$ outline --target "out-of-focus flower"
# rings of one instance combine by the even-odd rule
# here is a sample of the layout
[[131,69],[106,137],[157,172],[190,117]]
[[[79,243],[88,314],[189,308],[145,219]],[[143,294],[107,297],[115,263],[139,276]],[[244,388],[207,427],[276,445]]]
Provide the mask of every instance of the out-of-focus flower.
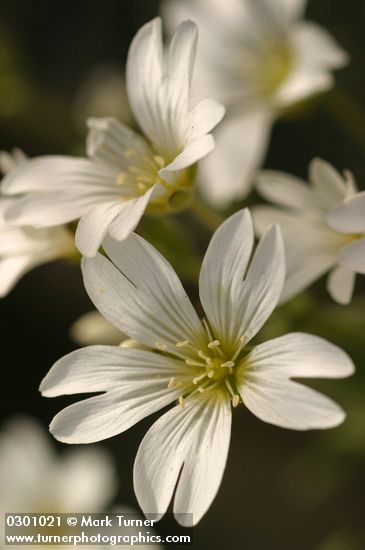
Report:
[[190,84],[195,55],[197,36],[197,26],[187,20],[176,29],[167,53],[163,51],[161,21],[157,18],[142,27],[132,41],[127,60],[127,91],[132,110],[146,138],[136,133],[113,118],[89,119],[88,123],[90,130],[87,142],[88,159],[68,157],[38,157],[7,176],[3,184],[3,192],[13,195],[28,193],[7,210],[8,220],[19,225],[32,224],[40,228],[81,218],[76,233],[76,245],[85,256],[94,256],[107,232],[116,240],[123,240],[137,225],[146,208],[154,213],[179,208],[190,198],[194,180],[195,164],[214,148],[214,140],[210,132],[223,117],[224,107],[210,98],[203,99],[192,108],[189,104]]
[[[10,225],[5,219],[5,210],[15,202],[12,198],[0,196],[0,298],[9,293],[21,277],[36,266],[58,259],[73,256],[75,249],[73,236],[66,228],[62,226],[37,229],[33,227],[18,227]],[[17,166],[26,166],[29,162],[24,154],[16,149],[12,154],[5,152],[0,152],[0,170],[4,173],[10,174],[17,170]]]
[[70,334],[71,338],[78,344],[83,346],[88,345],[100,344],[113,345],[118,345],[126,336],[124,335],[110,323],[97,311],[90,311],[83,315],[71,325]]
[[300,179],[285,173],[270,171],[264,171],[259,175],[257,189],[266,198],[277,206],[256,206],[253,210],[254,223],[258,235],[262,234],[271,223],[279,223],[283,233],[286,248],[287,274],[281,301],[286,301],[307,287],[324,274],[330,272],[327,281],[327,289],[333,299],[342,304],[351,302],[356,273],[365,274],[365,192],[357,192],[355,182],[351,173],[345,172],[343,177],[329,164],[318,159],[311,161],[309,169],[310,186]]
[[303,21],[302,17],[305,5],[305,0],[187,0],[168,0],[163,3],[163,12],[172,29],[182,19],[189,17],[198,24],[200,35],[196,72],[196,90],[199,95],[205,95],[207,90],[227,107],[227,116],[215,133],[216,147],[213,153],[202,162],[201,169],[206,196],[218,206],[223,206],[233,200],[244,197],[250,189],[253,173],[263,160],[267,149],[272,124],[282,111],[311,95],[328,90],[333,84],[332,70],[344,66],[348,58],[327,31],[314,23]]
[[46,397],[93,392],[103,393],[67,407],[53,419],[50,428],[55,437],[66,443],[88,443],[111,437],[124,431],[146,416],[178,400],[178,404],[158,420],[147,433],[139,449],[135,464],[134,485],[139,504],[147,516],[157,520],[165,513],[177,484],[173,512],[192,515],[176,518],[183,525],[196,524],[207,511],[219,488],[227,459],[231,427],[231,406],[236,407],[241,401],[260,419],[282,427],[302,430],[333,427],[341,423],[345,416],[343,410],[330,399],[295,381],[291,378],[341,378],[353,373],[352,361],[342,350],[320,338],[306,334],[290,334],[251,348],[246,347],[273,311],[280,296],[285,275],[284,251],[279,228],[271,227],[262,239],[253,256],[254,236],[249,211],[245,210],[237,213],[224,222],[214,235],[204,259],[200,275],[200,297],[207,319],[200,321],[175,272],[159,253],[141,237],[133,234],[121,243],[107,238],[103,245],[111,260],[101,255],[83,260],[83,271],[86,288],[95,305],[108,320],[131,337],[149,347],[152,351],[108,346],[93,346],[73,352],[56,363],[42,382],[40,390]]
[[27,417],[10,420],[0,436],[0,508],[2,512],[56,513],[75,512],[102,512],[114,496],[117,488],[117,480],[113,465],[108,454],[99,448],[84,448],[70,451],[62,457],[56,454],[45,434],[35,421]]

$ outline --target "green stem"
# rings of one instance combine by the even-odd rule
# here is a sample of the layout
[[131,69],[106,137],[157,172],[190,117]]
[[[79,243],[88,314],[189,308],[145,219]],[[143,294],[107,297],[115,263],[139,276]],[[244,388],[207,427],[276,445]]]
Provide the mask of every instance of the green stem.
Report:
[[328,94],[326,102],[323,103],[327,109],[336,119],[351,138],[365,151],[365,111],[361,103],[354,98],[347,92],[338,88],[334,88],[332,92]]
[[220,214],[214,211],[200,199],[196,197],[191,205],[191,209],[197,218],[212,231],[215,231],[220,224],[224,221],[224,217]]

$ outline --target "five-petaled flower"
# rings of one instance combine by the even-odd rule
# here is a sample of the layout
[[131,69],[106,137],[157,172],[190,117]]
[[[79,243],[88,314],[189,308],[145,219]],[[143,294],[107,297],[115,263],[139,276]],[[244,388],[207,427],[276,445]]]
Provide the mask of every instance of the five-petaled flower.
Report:
[[269,224],[278,222],[282,230],[286,248],[287,274],[281,301],[286,301],[307,287],[324,274],[330,272],[327,281],[327,289],[333,299],[342,304],[351,302],[356,273],[365,274],[365,191],[357,192],[357,187],[351,172],[345,171],[343,178],[329,163],[316,159],[311,162],[309,169],[310,186],[300,179],[285,173],[264,170],[258,177],[258,191],[276,206],[257,206],[252,210],[256,231],[260,236]]
[[102,393],[68,407],[56,415],[49,427],[56,438],[67,443],[90,443],[121,433],[148,415],[176,401],[176,405],[162,416],[149,430],[142,442],[135,461],[134,476],[135,491],[142,510],[148,517],[159,519],[164,515],[177,485],[174,501],[174,512],[192,515],[176,517],[184,525],[196,524],[207,511],[219,488],[227,459],[231,427],[231,409],[242,402],[260,419],[282,427],[302,430],[338,426],[344,419],[344,411],[330,399],[291,378],[341,378],[353,373],[353,365],[349,357],[339,348],[316,336],[294,333],[252,347],[248,345],[270,315],[279,300],[285,275],[285,258],[280,230],[273,225],[264,235],[253,255],[254,237],[250,213],[245,209],[227,219],[214,234],[204,259],[200,275],[200,298],[206,317],[200,321],[174,270],[156,250],[139,236],[132,234],[120,244],[107,237],[103,246],[110,259],[100,254],[83,260],[83,272],[86,289],[99,311],[120,330],[151,349],[145,350],[112,346],[92,346],[75,351],[58,361],[42,381],[41,390],[44,396],[98,392]]
[[88,159],[58,156],[38,157],[8,174],[3,183],[3,192],[19,198],[7,209],[7,220],[13,224],[43,227],[66,223],[81,218],[76,233],[76,245],[85,256],[94,256],[107,232],[116,240],[123,240],[137,225],[146,208],[153,212],[157,212],[180,208],[190,199],[195,177],[196,163],[214,148],[214,140],[210,132],[224,115],[224,107],[213,99],[204,98],[191,108],[190,101],[190,89],[197,39],[197,26],[190,21],[183,22],[175,32],[167,52],[163,50],[160,18],[156,18],[142,27],[133,39],[127,59],[126,82],[129,101],[134,115],[145,136],[140,135],[113,118],[88,119],[89,132],[87,142]]
[[163,12],[172,28],[182,19],[190,17],[198,24],[200,35],[196,74],[197,94],[204,95],[209,91],[227,107],[227,116],[215,133],[216,145],[214,152],[201,162],[201,173],[207,198],[220,207],[235,199],[243,198],[250,189],[253,173],[263,160],[267,149],[271,128],[277,117],[294,104],[312,95],[329,89],[333,84],[332,70],[342,67],[349,57],[336,43],[328,32],[315,23],[304,21],[302,17],[307,0],[189,0],[166,0],[163,5]]

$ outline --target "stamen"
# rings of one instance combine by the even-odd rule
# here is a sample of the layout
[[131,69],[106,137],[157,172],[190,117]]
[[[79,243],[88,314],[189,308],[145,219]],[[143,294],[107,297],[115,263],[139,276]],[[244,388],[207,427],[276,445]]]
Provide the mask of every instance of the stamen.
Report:
[[230,360],[229,361],[225,361],[227,362],[221,364],[220,367],[227,367],[229,368],[234,367],[235,364],[234,361]]
[[236,394],[233,389],[228,379],[225,379],[224,381],[227,388],[233,399],[236,395]]
[[208,348],[212,349],[217,347],[220,346],[220,342],[219,340],[215,340],[208,343]]
[[199,350],[198,353],[199,357],[200,357],[205,360],[208,365],[210,365],[212,363],[212,359],[206,355],[204,353],[202,350]]
[[169,388],[167,389],[170,389],[174,387],[175,385],[176,380],[175,377],[172,377],[169,382],[167,387]]
[[136,154],[136,150],[133,148],[127,148],[124,152],[123,154],[125,158],[130,158]]
[[187,365],[192,366],[202,367],[206,367],[206,365],[207,364],[203,363],[188,359],[185,360],[185,361]]
[[128,175],[126,171],[123,171],[118,174],[117,179],[116,181],[117,185],[121,185],[125,184],[125,183],[127,179]]
[[182,408],[186,407],[185,406],[185,402],[184,397],[180,395],[178,398],[179,404],[181,407]]
[[246,336],[244,335],[242,335],[239,339],[241,343],[237,349],[235,353],[232,358],[232,361],[235,361],[244,347],[247,340]]
[[211,370],[210,372],[209,370],[207,374],[208,378],[212,378],[213,377],[215,373],[214,374],[214,370]]
[[211,342],[212,340],[213,342],[213,336],[208,323],[205,318],[204,320],[203,318],[203,323],[206,331]]
[[200,385],[197,389],[200,393],[204,393],[205,389],[201,386]]
[[196,377],[192,380],[194,385],[197,385],[200,380],[204,379],[207,375],[207,373],[205,373],[201,374],[202,375]]
[[163,157],[159,155],[155,155],[153,158],[157,165],[161,168],[163,168],[165,165],[165,161]]
[[156,341],[155,343],[155,347],[160,350],[163,351],[164,351],[168,348],[167,347],[164,343]]
[[188,345],[189,344],[189,340],[186,340],[178,342],[175,344],[177,348],[180,348]]
[[232,399],[232,407],[235,408],[239,405],[240,399],[240,397],[237,393]]

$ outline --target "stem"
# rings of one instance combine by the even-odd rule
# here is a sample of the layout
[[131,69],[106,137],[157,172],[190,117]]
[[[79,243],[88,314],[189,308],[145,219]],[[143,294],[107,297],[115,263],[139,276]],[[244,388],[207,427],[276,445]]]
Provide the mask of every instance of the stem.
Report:
[[327,97],[327,99],[324,105],[327,109],[336,119],[342,127],[365,152],[365,112],[361,103],[355,99],[347,92],[336,87]]
[[214,232],[220,224],[224,221],[224,217],[220,214],[210,209],[210,207],[205,204],[202,200],[196,197],[191,205],[191,209],[197,218],[206,226]]

